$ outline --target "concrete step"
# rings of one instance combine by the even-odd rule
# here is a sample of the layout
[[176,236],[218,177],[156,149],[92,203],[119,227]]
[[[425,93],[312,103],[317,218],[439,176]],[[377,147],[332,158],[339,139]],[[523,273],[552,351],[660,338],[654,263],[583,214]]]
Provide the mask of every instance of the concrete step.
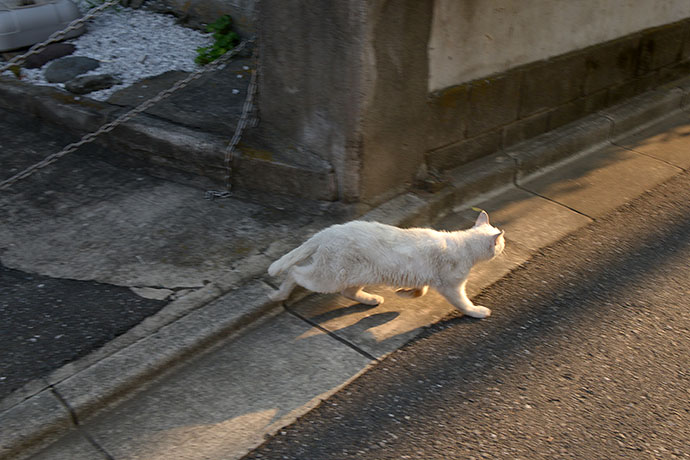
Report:
[[[221,70],[207,74],[109,133],[99,136],[96,141],[100,145],[121,154],[132,156],[156,166],[182,171],[190,177],[186,182],[204,188],[220,188],[224,186],[226,173],[225,156],[227,146],[234,133],[245,99],[248,80],[248,58],[240,58]],[[78,96],[54,88],[33,86],[9,77],[0,77],[0,108],[32,115],[61,127],[79,136],[92,132],[173,84],[187,74],[177,72],[142,81],[117,93],[107,102],[101,102]],[[269,144],[248,139],[259,139],[247,132],[231,163],[233,169],[232,178],[235,186],[240,189],[277,193],[317,200],[331,201],[338,197],[332,166],[312,152],[278,143]]]

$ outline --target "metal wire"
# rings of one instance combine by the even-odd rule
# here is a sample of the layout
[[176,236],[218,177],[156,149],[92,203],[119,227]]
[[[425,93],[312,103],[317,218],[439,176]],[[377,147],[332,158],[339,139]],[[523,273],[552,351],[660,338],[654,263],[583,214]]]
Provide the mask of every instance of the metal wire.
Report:
[[[185,78],[176,82],[172,87],[162,91],[133,109],[120,116],[111,122],[107,123],[94,132],[84,135],[79,141],[69,144],[60,151],[51,155],[4,181],[0,182],[0,190],[6,190],[17,182],[30,176],[40,169],[49,165],[66,155],[73,152],[83,145],[92,142],[100,135],[111,131],[121,124],[129,120],[138,114],[146,110],[158,102],[168,97],[176,91],[186,86],[194,80],[209,72],[217,69],[246,47],[247,44],[255,39],[243,41],[236,47],[204,67],[191,74]],[[229,145],[231,156],[246,124],[246,115],[243,109],[243,115],[232,139]],[[248,91],[249,109],[252,105],[253,89]],[[255,85],[256,69],[252,73],[252,79],[250,86]],[[226,159],[229,153],[226,149]],[[226,160],[226,167],[230,160]],[[245,108],[248,102],[245,101]]]

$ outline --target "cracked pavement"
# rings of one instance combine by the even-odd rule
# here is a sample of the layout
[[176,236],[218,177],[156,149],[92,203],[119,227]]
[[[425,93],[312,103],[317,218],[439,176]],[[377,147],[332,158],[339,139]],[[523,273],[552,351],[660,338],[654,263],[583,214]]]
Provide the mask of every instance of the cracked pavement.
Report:
[[[204,200],[204,190],[162,177],[153,177],[147,165],[89,144],[0,193],[0,348],[4,365],[0,377],[0,399],[26,383],[86,354],[120,335],[169,303],[222,278],[230,286],[263,273],[270,260],[297,242],[298,236],[324,225],[333,217],[326,217],[327,204],[251,194],[215,201]],[[16,113],[0,110],[0,179],[5,179],[76,140],[63,130]],[[158,166],[157,172],[164,175],[166,169]]]

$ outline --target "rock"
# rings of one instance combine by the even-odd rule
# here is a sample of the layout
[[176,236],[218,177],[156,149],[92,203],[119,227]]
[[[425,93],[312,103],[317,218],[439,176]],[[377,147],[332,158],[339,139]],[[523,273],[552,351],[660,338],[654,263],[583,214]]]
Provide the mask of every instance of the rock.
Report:
[[135,294],[147,299],[160,300],[165,300],[169,298],[175,292],[171,290],[163,288],[163,289],[158,288],[142,287],[129,287]]
[[54,43],[49,45],[37,54],[29,56],[24,63],[24,67],[29,68],[27,69],[39,68],[46,64],[46,63],[65,56],[72,54],[76,48],[74,44],[58,43]]
[[44,72],[44,76],[47,81],[51,83],[63,83],[73,79],[77,76],[99,67],[99,61],[91,58],[78,56],[70,56],[61,58],[48,65]]
[[69,81],[65,84],[65,88],[69,91],[76,94],[86,94],[91,92],[109,88],[117,84],[121,84],[121,80],[109,74],[98,74],[96,75],[89,75],[79,76]]

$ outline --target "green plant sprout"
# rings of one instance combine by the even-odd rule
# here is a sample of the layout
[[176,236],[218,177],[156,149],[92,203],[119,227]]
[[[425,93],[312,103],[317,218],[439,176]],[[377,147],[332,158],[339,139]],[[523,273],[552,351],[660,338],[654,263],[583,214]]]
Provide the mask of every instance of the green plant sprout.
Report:
[[223,15],[217,20],[206,27],[207,32],[213,33],[213,37],[215,41],[213,45],[209,47],[203,47],[197,48],[198,55],[195,59],[195,62],[200,65],[204,65],[209,63],[218,58],[238,45],[240,41],[239,35],[232,30],[233,19],[228,15]]

